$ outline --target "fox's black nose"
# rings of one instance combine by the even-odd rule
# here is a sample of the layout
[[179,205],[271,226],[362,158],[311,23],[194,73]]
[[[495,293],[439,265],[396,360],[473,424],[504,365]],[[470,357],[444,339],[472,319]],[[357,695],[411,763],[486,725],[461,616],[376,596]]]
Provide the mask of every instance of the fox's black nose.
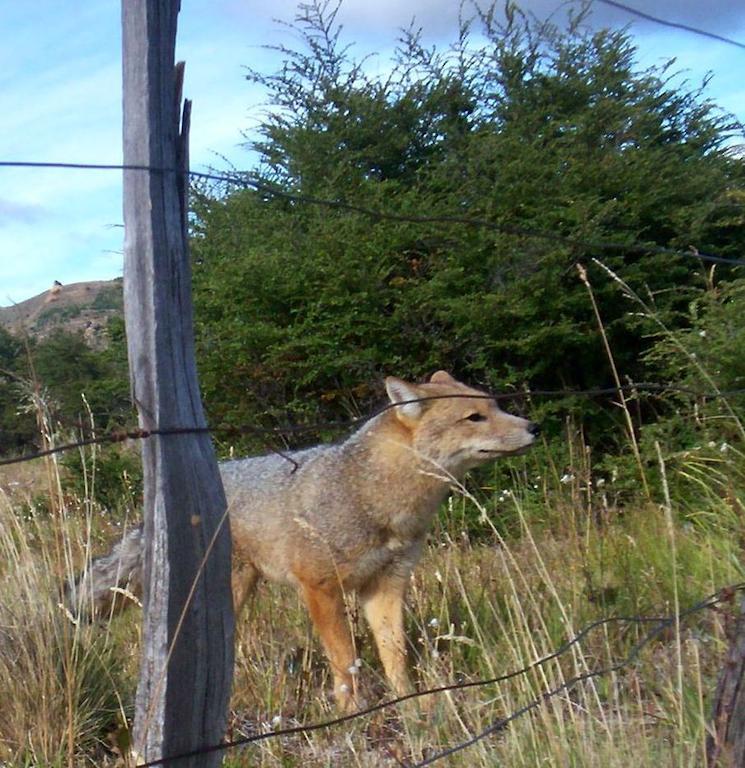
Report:
[[540,434],[541,428],[539,424],[534,422],[529,422],[527,427],[527,431],[532,435],[536,437]]

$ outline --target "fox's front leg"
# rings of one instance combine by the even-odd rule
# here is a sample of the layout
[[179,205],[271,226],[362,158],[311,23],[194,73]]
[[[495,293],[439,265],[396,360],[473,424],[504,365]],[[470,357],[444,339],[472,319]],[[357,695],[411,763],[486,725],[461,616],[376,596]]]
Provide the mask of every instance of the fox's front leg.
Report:
[[313,622],[321,640],[330,663],[334,679],[334,692],[337,705],[343,712],[352,712],[355,707],[355,694],[351,670],[355,659],[353,642],[346,612],[342,588],[336,583],[325,583],[320,585],[302,584],[302,592]]
[[407,657],[403,618],[404,596],[408,579],[398,575],[386,575],[378,578],[361,592],[361,597],[365,614],[375,639],[379,654],[389,681],[396,694],[401,696],[414,691],[407,670]]

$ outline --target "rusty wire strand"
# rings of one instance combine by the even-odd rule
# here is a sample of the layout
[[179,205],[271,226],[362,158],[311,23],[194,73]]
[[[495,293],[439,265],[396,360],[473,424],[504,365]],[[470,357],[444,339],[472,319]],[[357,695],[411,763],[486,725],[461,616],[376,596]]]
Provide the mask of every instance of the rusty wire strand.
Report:
[[554,242],[584,250],[667,255],[732,266],[745,266],[745,259],[730,258],[702,252],[694,247],[682,250],[657,245],[634,242],[628,243],[586,239],[532,228],[457,215],[445,215],[415,216],[373,209],[340,200],[333,200],[289,192],[251,178],[248,172],[233,172],[229,174],[209,172],[187,171],[181,169],[134,164],[74,163],[47,161],[22,161],[6,160],[0,162],[0,168],[7,167],[73,170],[103,170],[140,171],[166,174],[187,174],[193,179],[220,182],[239,187],[250,188],[274,198],[342,210],[367,216],[373,219],[422,224],[447,224],[478,227],[510,235]]
[[409,700],[443,692],[496,684],[521,676],[561,656],[596,628],[613,623],[642,624],[657,624],[647,634],[634,644],[628,654],[621,660],[605,667],[578,675],[536,697],[529,703],[494,723],[473,737],[432,755],[417,763],[405,765],[409,768],[422,768],[471,746],[489,736],[503,730],[514,720],[539,706],[546,701],[586,680],[614,673],[632,664],[647,645],[671,626],[703,610],[731,602],[735,593],[745,590],[745,582],[723,587],[677,614],[656,617],[648,616],[612,617],[597,620],[585,626],[582,630],[551,653],[532,663],[504,675],[487,679],[450,684],[420,691],[391,699],[350,714],[330,720],[261,733],[183,753],[137,764],[134,768],[149,768],[200,755],[223,751],[270,739],[291,736],[326,729],[358,719]]
[[[180,426],[146,429],[135,427],[119,429],[100,435],[54,446],[50,448],[13,457],[0,458],[0,466],[22,463],[74,449],[88,446],[123,442],[127,440],[145,439],[156,436],[167,436],[193,434],[222,434],[232,436],[251,434],[265,436],[279,436],[291,434],[300,434],[328,429],[352,429],[373,419],[390,409],[412,403],[443,399],[485,399],[499,402],[506,400],[569,396],[596,397],[616,394],[620,392],[656,394],[684,394],[694,397],[716,399],[745,394],[745,388],[728,390],[703,391],[671,384],[642,382],[615,387],[599,388],[583,390],[531,390],[490,394],[453,394],[422,397],[384,405],[368,415],[343,421],[328,421],[305,425],[290,425],[274,427],[259,427],[250,425]],[[281,450],[271,449],[291,461]]]

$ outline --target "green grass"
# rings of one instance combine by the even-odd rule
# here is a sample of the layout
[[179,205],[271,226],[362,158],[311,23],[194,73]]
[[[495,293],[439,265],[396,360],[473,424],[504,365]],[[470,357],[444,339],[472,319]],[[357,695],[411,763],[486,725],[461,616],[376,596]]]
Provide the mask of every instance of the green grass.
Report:
[[34,324],[34,329],[38,331],[51,324],[57,324],[77,317],[81,314],[83,307],[79,305],[70,305],[62,307],[56,306],[47,308],[40,313]]
[[[527,520],[522,538],[467,545],[445,533],[428,551],[412,582],[408,615],[411,658],[420,688],[493,677],[532,663],[557,648],[590,621],[610,615],[673,613],[673,556],[660,510],[650,505],[598,527],[534,535]],[[450,758],[446,765],[541,765],[614,766],[701,765],[708,706],[724,644],[720,617],[703,611],[681,627],[679,635],[671,628],[642,652],[639,661],[616,674],[584,682],[520,718],[501,734]],[[631,624],[602,626],[557,660],[509,682],[442,694],[324,733],[261,744],[230,758],[228,765],[334,765],[333,750],[343,749],[345,765],[379,765],[395,755],[412,762],[466,739],[569,679],[622,659],[645,631]],[[319,686],[328,683],[321,658],[296,597],[266,587],[239,633],[239,667],[233,706],[238,716],[231,736],[247,735],[281,717],[284,723],[313,721],[334,715]],[[731,540],[697,530],[675,530],[678,562],[686,562],[685,578],[677,569],[682,608],[726,583],[743,578]],[[386,691],[367,631],[355,620],[366,683],[374,702]],[[606,586],[602,600],[592,581],[602,574]]]
[[[407,619],[411,663],[419,689],[489,678],[529,665],[556,649],[591,621],[610,616],[670,614],[743,577],[743,457],[738,445],[724,453],[662,454],[661,475],[675,491],[669,502],[660,483],[653,484],[653,497],[616,500],[612,475],[604,470],[604,484],[577,447],[545,447],[469,483],[446,504],[410,586]],[[118,535],[120,514],[104,514],[92,501],[63,496],[56,465],[51,463],[27,492],[30,498],[44,484],[50,502],[38,513],[28,499],[0,497],[0,763],[38,766],[115,765],[126,746],[137,674],[139,613],[135,610],[102,625],[76,624],[59,606],[59,587],[93,550],[101,551]],[[661,633],[631,665],[613,674],[585,680],[518,718],[505,729],[440,763],[451,766],[619,766],[701,766],[710,703],[725,645],[722,613],[706,610]],[[562,656],[509,681],[429,696],[328,730],[262,742],[225,753],[225,766],[383,766],[413,763],[469,738],[563,682],[624,659],[646,628],[621,622],[600,626]],[[236,739],[270,729],[334,718],[327,665],[300,601],[292,591],[265,584],[239,623],[236,644],[236,671],[227,738]],[[361,691],[370,704],[389,696],[367,629],[353,603],[349,612],[362,662]]]

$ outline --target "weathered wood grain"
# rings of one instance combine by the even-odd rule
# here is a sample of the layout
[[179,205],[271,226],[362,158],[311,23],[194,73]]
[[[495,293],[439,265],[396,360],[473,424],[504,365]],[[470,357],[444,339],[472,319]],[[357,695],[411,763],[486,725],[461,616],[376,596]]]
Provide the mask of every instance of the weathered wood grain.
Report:
[[712,716],[713,727],[707,739],[707,765],[711,768],[743,768],[745,764],[745,598],[741,598],[739,615],[736,620],[733,630],[730,645],[720,675],[714,699]]
[[[136,702],[135,747],[139,760],[153,760],[221,742],[224,732],[233,665],[233,618],[230,588],[230,541],[225,499],[209,435],[173,435],[143,440],[145,536],[146,540],[142,666]],[[188,177],[174,172],[124,171],[125,268],[124,295],[132,394],[143,429],[206,425],[198,388],[193,342],[191,289],[186,224]],[[182,73],[174,65],[178,0],[123,0],[124,163],[163,169],[188,169],[188,103],[179,126]],[[220,753],[167,763],[176,766],[219,765]]]

